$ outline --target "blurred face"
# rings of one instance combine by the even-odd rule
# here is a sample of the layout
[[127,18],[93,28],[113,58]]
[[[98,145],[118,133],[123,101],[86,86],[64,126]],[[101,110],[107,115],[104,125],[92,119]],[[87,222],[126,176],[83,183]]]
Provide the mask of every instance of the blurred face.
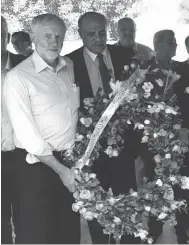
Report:
[[32,51],[32,44],[28,41],[21,41],[12,39],[12,43],[15,50],[18,54],[26,56],[30,55]]
[[61,51],[65,34],[65,29],[63,25],[57,21],[45,21],[39,25],[36,30],[32,39],[35,45],[35,47],[37,51],[41,58],[43,58],[46,63],[50,65],[56,61]]
[[2,54],[7,52],[8,37],[8,33],[7,26],[5,29],[5,26],[1,24],[1,52]]
[[157,59],[164,60],[168,60],[175,56],[176,54],[177,43],[176,42],[175,36],[170,34],[171,33],[168,33],[165,35],[164,42],[156,43],[154,48],[155,50]]
[[88,48],[92,53],[97,54],[101,53],[105,48],[106,46],[107,34],[106,25],[103,19],[97,18],[87,18],[89,19],[84,19],[82,22],[81,29],[79,29],[79,33],[82,40],[83,40],[84,46]]
[[124,20],[124,19],[120,21],[118,25],[118,34],[121,45],[125,46],[129,46],[134,44],[135,40],[135,36],[136,30],[135,23],[133,21],[129,20]]

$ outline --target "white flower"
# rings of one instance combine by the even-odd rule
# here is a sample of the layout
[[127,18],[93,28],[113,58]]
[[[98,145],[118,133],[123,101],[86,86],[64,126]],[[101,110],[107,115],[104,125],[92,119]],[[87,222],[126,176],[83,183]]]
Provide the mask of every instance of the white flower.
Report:
[[91,135],[89,134],[88,133],[86,137],[89,139],[91,138]]
[[102,210],[104,206],[104,204],[102,203],[97,203],[96,206],[97,211],[98,210]]
[[134,233],[135,237],[139,237],[143,240],[147,237],[148,233],[147,231],[143,229],[139,229],[138,232],[139,233]]
[[80,208],[80,206],[79,206],[75,203],[72,204],[72,209],[74,212],[78,212],[78,211]]
[[157,163],[160,163],[161,161],[161,156],[160,155],[156,155],[155,154],[154,159]]
[[110,205],[114,205],[115,204],[117,200],[115,198],[111,197],[108,199],[108,200],[110,204]]
[[144,125],[143,124],[139,124],[138,127],[138,129],[143,129],[144,127]]
[[118,217],[114,216],[114,221],[113,219],[114,223],[116,223],[117,225],[121,224],[121,219]]
[[160,131],[158,133],[159,136],[166,136],[167,134],[167,133],[164,129],[160,129]]
[[73,203],[72,205],[72,209],[75,213],[76,212],[83,206],[84,202],[80,201],[76,202],[78,203]]
[[117,150],[113,150],[112,156],[113,155],[115,157],[117,157],[119,155]]
[[125,71],[128,71],[129,70],[129,66],[127,65],[125,65],[124,68]]
[[80,118],[80,122],[87,127],[89,127],[91,125],[92,121],[93,120],[89,117],[87,118]]
[[146,206],[145,209],[146,211],[150,212],[151,208],[152,207]]
[[148,105],[148,109],[151,109],[153,107],[150,105]]
[[77,132],[76,137],[76,141],[81,141],[85,138],[84,137],[83,135],[79,135]]
[[158,136],[157,132],[156,134],[155,132],[153,135],[154,138],[157,138]]
[[84,213],[83,216],[85,219],[90,221],[93,220],[93,213],[90,211],[88,211]]
[[163,184],[163,183],[159,178],[156,182],[156,186],[157,185],[161,187]]
[[185,91],[184,92],[188,94],[189,94],[189,87],[186,87]]
[[171,154],[169,153],[168,152],[165,156],[166,159],[170,159],[171,158]]
[[162,220],[163,219],[168,215],[165,213],[161,213],[158,217],[158,219]]
[[87,212],[87,209],[83,207],[83,208],[79,210],[79,213],[83,215],[84,214]]
[[170,175],[169,180],[174,183],[174,182],[178,182],[177,181],[175,176],[171,176]]
[[154,87],[152,83],[150,82],[144,82],[143,86],[142,87],[146,93],[150,93],[150,92]]
[[177,113],[174,109],[170,108],[166,108],[165,111],[165,113],[170,114],[176,115]]
[[110,157],[112,157],[113,153],[113,148],[110,146],[108,146],[106,150],[104,152]]
[[135,63],[131,63],[131,65],[130,65],[132,69],[135,69],[137,67]]
[[150,120],[145,120],[144,123],[145,124],[147,125],[150,124]]
[[144,98],[149,98],[151,95],[151,93],[144,93]]
[[83,102],[84,102],[84,105],[89,106],[94,106],[92,105],[93,101],[93,98],[85,98]]
[[164,83],[162,79],[156,79],[156,83],[161,87],[165,84]]
[[136,192],[134,192],[130,195],[134,197],[138,197],[138,193]]
[[107,104],[109,101],[108,99],[104,98],[103,101],[103,103]]
[[148,142],[148,136],[143,136],[141,143],[145,143]]
[[152,244],[153,242],[153,240],[154,239],[150,238],[147,240],[148,244]]
[[176,204],[177,203],[172,203],[171,205],[171,209],[174,210],[176,210],[178,208]]
[[96,174],[95,173],[91,173],[90,175],[89,173],[89,178],[95,179],[96,178]]
[[170,133],[169,136],[170,139],[174,138],[175,135],[172,133]]
[[111,82],[109,83],[111,88],[113,92],[113,94],[116,94],[120,89],[123,83],[122,81],[118,81],[118,80],[114,83],[113,81],[109,81]]
[[181,125],[180,124],[176,124],[172,127],[176,130],[180,130],[181,129]]
[[189,177],[184,176],[184,177],[181,178],[182,185],[181,188],[184,189],[189,189]]
[[127,120],[127,124],[131,124],[131,121],[129,120]]
[[82,190],[80,194],[80,198],[83,199],[88,199],[88,201],[91,197],[91,194],[89,190]]
[[181,148],[180,150],[180,146],[176,145],[172,148],[172,151],[176,152],[180,152]]

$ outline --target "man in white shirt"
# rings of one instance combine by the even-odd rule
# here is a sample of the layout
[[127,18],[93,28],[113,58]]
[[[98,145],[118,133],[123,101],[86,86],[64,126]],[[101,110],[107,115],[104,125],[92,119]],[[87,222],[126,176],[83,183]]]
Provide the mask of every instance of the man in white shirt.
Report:
[[119,41],[117,44],[118,46],[125,47],[133,49],[134,53],[135,53],[135,57],[143,61],[149,60],[154,56],[154,52],[149,47],[139,43],[136,43],[135,39],[136,33],[136,25],[133,19],[126,17],[121,19],[118,22],[117,32],[118,32]]
[[57,244],[80,243],[80,223],[79,214],[72,211],[73,196],[70,192],[74,191],[75,178],[73,170],[66,167],[61,160],[61,151],[69,148],[73,144],[75,135],[78,116],[77,111],[79,104],[79,93],[77,88],[74,83],[73,65],[71,59],[58,56],[61,51],[66,30],[65,22],[57,16],[50,14],[43,14],[33,18],[31,26],[31,38],[36,48],[33,54],[21,64],[7,74],[4,91],[8,111],[14,132],[14,141],[17,148],[16,151],[18,161],[20,165],[20,171],[17,177],[17,205],[14,211],[14,216],[16,239],[16,243],[44,244],[53,243]]
[[[16,169],[15,168],[15,155],[14,151],[15,147],[13,140],[12,133],[12,127],[7,113],[4,96],[1,94],[1,216],[2,221],[1,224],[1,242],[4,244],[9,244],[13,242],[12,239],[11,214],[11,206],[13,205],[14,193],[14,178]],[[24,57],[20,55],[16,55],[11,53],[7,51],[7,45],[9,41],[8,28],[5,18],[1,15],[1,93],[3,92],[4,82],[7,72],[23,60],[24,60]]]

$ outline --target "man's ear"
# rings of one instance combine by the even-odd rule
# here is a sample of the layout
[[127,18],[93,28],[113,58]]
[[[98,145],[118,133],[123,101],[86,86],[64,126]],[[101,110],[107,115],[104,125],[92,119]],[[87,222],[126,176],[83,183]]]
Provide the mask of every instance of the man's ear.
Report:
[[35,34],[34,36],[32,32],[31,31],[30,36],[31,42],[35,44],[36,43],[36,39]]
[[82,39],[82,33],[80,28],[79,27],[78,32],[81,39]]

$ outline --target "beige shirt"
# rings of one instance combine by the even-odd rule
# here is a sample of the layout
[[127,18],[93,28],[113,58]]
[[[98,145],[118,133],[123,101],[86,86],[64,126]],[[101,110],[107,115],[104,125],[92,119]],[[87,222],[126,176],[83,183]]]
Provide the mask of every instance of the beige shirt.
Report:
[[[85,47],[83,53],[84,51],[84,57],[87,69],[88,70],[89,78],[91,82],[93,92],[94,96],[98,90],[99,87],[103,89],[102,81],[101,78],[99,70],[99,61],[97,57],[97,54],[92,53],[90,50]],[[104,61],[113,79],[114,79],[114,72],[112,63],[111,59],[110,54],[107,48],[102,52],[104,60]]]
[[64,57],[59,57],[59,62],[56,71],[53,71],[52,67],[48,66],[35,50],[32,55],[8,73],[5,82],[4,93],[11,122],[12,122],[14,133],[14,139],[16,147],[25,149],[29,153],[26,159],[28,163],[33,163],[39,161],[35,156],[37,155],[41,156],[52,155],[52,151],[59,151],[67,149],[73,144],[75,135],[78,116],[77,110],[79,106],[79,91],[74,82],[73,65],[71,59]]
[[12,126],[8,115],[4,97],[3,92],[4,83],[5,79],[7,73],[12,67],[9,54],[8,52],[8,57],[6,67],[5,65],[5,69],[1,70],[1,150],[4,151],[9,151],[14,150],[15,147],[12,135]]

